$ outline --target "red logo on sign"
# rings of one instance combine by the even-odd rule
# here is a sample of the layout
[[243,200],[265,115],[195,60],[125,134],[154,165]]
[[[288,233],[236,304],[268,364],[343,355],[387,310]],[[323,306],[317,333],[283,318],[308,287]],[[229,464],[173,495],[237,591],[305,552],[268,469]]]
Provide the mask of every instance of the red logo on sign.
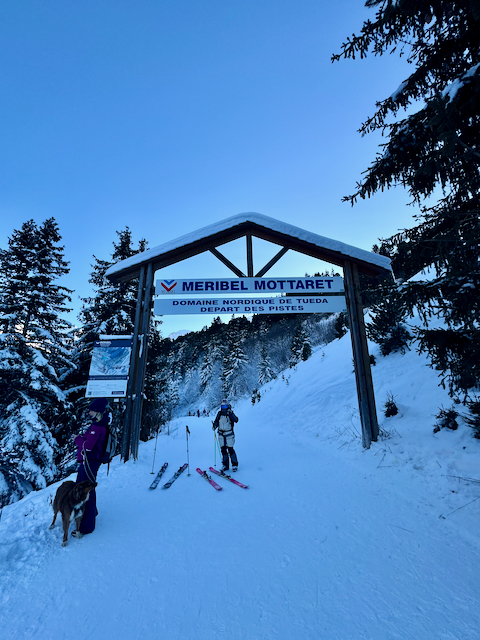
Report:
[[163,280],[165,281],[161,281],[161,285],[167,292],[171,292],[175,287],[177,285],[177,281],[171,280]]

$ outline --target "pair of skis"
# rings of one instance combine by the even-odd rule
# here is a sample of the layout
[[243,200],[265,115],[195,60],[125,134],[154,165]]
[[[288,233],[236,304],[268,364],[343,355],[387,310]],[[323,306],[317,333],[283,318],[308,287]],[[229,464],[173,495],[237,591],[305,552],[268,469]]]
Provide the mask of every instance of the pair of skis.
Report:
[[[226,479],[240,487],[246,489],[248,486],[231,477],[231,476],[223,472],[217,470],[209,466],[209,470],[217,475]],[[172,478],[163,485],[161,489],[168,489],[183,472],[189,464],[185,463],[173,474]],[[150,490],[156,489],[160,481],[168,466],[166,461],[162,466],[154,480],[150,486]],[[213,479],[207,472],[197,468],[197,472],[203,477],[218,491],[222,490],[222,487],[216,482]]]
[[[224,473],[217,470],[212,467],[209,467],[209,470],[217,475],[226,479],[240,487],[245,489],[249,487],[233,478],[229,475]],[[223,489],[218,483],[214,481],[212,477],[208,475],[206,471],[204,471],[197,467],[197,472],[203,477],[218,491]]]
[[[180,467],[174,474],[170,480],[165,483],[162,487],[162,489],[168,489],[183,472],[187,468],[188,464],[186,463]],[[150,489],[156,489],[162,477],[168,466],[167,462],[162,465],[162,466],[154,480],[150,486]]]

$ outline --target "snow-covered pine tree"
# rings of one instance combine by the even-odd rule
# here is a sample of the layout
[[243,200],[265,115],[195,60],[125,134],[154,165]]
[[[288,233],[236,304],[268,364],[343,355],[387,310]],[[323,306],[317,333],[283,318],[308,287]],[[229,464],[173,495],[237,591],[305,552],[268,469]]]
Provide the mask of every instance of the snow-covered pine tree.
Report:
[[145,422],[151,433],[156,432],[164,423],[170,419],[172,412],[173,404],[169,388],[169,381],[172,377],[172,371],[171,367],[175,360],[175,356],[172,352],[173,341],[168,337],[167,339],[154,340],[152,344],[152,349],[149,348],[149,365],[154,373],[149,378],[149,393],[152,397],[153,401],[144,412],[145,418]]
[[133,334],[138,286],[138,281],[123,282],[118,284],[111,283],[105,276],[107,269],[113,264],[144,251],[147,245],[145,238],[139,241],[137,249],[133,247],[131,230],[127,227],[122,231],[117,231],[118,241],[113,243],[114,250],[109,261],[102,260],[95,257],[95,262],[89,282],[93,285],[95,294],[91,297],[83,299],[84,304],[80,313],[80,318],[84,328],[84,333],[97,340],[99,335],[104,334],[110,335],[117,334]]
[[331,339],[336,339],[340,338],[347,333],[348,327],[348,316],[346,312],[340,312],[333,315],[333,338]]
[[[377,103],[376,113],[364,123],[360,130],[362,134],[377,130],[388,140],[375,160],[365,173],[354,194],[346,197],[351,203],[400,184],[407,189],[413,201],[422,207],[417,225],[381,242],[380,252],[392,257],[395,276],[405,281],[432,264],[437,277],[427,282],[415,282],[404,286],[402,295],[411,308],[417,308],[427,321],[432,314],[444,318],[445,328],[424,327],[418,334],[420,349],[428,351],[434,368],[440,369],[452,395],[458,390],[467,391],[480,385],[480,214],[480,152],[479,141],[480,119],[480,11],[478,1],[454,0],[447,2],[440,0],[413,3],[408,0],[368,0],[366,5],[376,9],[375,19],[364,23],[359,36],[353,35],[331,59],[365,57],[369,51],[379,55],[397,50],[412,64],[412,74],[386,99]],[[401,110],[409,112],[405,118],[398,117]]]
[[302,360],[305,361],[310,357],[312,352],[308,337],[303,325],[301,319],[293,336],[290,351],[289,367],[293,367]]
[[0,283],[0,499],[3,503],[19,499],[33,489],[43,488],[56,477],[57,470],[55,462],[56,441],[52,434],[60,431],[67,419],[70,408],[58,381],[61,373],[71,367],[69,350],[67,346],[67,332],[71,325],[60,316],[68,311],[71,291],[58,284],[58,279],[68,273],[68,263],[64,261],[63,247],[59,245],[61,238],[56,221],[51,217],[38,227],[33,220],[24,223],[21,229],[14,231],[8,242],[8,249],[0,251],[1,274]]
[[272,363],[265,344],[262,344],[261,351],[261,358],[258,371],[258,381],[261,386],[265,384],[276,377],[275,372],[272,367]]
[[211,379],[215,360],[216,359],[214,355],[210,350],[207,350],[204,355],[201,365],[200,370],[200,378],[202,389],[206,388],[209,383]]
[[215,376],[219,376],[220,374],[221,363],[223,358],[223,349],[219,338],[219,334],[215,330],[216,325],[212,324],[211,333],[210,338],[204,352],[200,367],[200,377],[202,389],[208,388],[207,387]]
[[223,364],[223,368],[221,376],[222,382],[222,392],[225,397],[239,397],[247,391],[244,378],[240,377],[240,373],[247,363],[248,359],[244,350],[243,345],[249,330],[249,321],[244,317],[232,319],[227,326],[226,339],[226,348],[224,352]]
[[165,403],[169,414],[178,403],[180,398],[179,391],[182,379],[179,365],[178,353],[171,351],[167,360],[167,365],[162,373],[166,373],[165,379],[164,398]]
[[391,280],[386,280],[379,287],[378,303],[370,305],[371,318],[367,325],[367,334],[369,338],[380,346],[380,352],[384,357],[390,353],[399,351],[404,354],[412,338],[410,333],[406,326],[405,321],[407,310],[405,302],[399,292],[396,284]]
[[146,240],[140,240],[137,250],[133,247],[131,233],[128,227],[122,231],[117,231],[118,241],[113,243],[113,250],[110,260],[99,259],[94,256],[95,263],[89,281],[93,285],[94,295],[87,298],[82,298],[83,305],[79,315],[81,326],[76,331],[76,348],[74,353],[76,368],[70,372],[67,380],[69,387],[67,391],[73,401],[84,398],[94,342],[98,340],[100,335],[133,335],[138,282],[134,281],[114,285],[105,278],[105,273],[111,265],[145,250]]

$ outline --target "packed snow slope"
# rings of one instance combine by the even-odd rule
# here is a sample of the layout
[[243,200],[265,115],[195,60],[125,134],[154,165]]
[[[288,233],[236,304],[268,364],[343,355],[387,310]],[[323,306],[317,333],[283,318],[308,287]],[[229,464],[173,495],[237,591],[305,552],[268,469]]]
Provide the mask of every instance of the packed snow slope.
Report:
[[[372,344],[377,363],[373,371],[380,424],[388,436],[362,450],[349,334],[319,350],[308,360],[261,389],[261,401],[253,405],[247,400],[233,407],[239,417],[236,448],[241,466],[236,477],[249,485],[247,491],[216,477],[224,490],[217,492],[194,470],[215,464],[211,418],[177,418],[158,439],[141,445],[138,461],[114,461],[108,476],[103,466],[99,474],[97,527],[94,533],[61,548],[61,523],[49,531],[52,514],[50,502],[58,483],[3,509],[0,525],[1,606],[0,625],[2,639],[82,640],[225,640],[475,640],[479,637],[480,551],[480,491],[478,466],[480,443],[462,422],[458,430],[433,433],[434,414],[451,404],[436,375],[415,352],[381,358]],[[167,490],[148,490],[154,475],[164,461],[170,462],[164,481],[187,459],[186,426],[190,428],[189,447],[190,476],[186,472]],[[381,407],[390,392],[401,409],[396,417],[384,418]]]

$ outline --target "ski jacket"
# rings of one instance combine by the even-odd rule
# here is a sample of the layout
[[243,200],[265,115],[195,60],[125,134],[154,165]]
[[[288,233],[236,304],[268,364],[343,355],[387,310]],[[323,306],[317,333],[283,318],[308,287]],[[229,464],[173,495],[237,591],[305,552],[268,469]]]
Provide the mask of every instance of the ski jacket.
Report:
[[214,428],[218,429],[218,433],[225,433],[231,431],[233,432],[233,425],[238,422],[238,418],[230,408],[226,410],[220,410],[217,415],[215,419],[213,424]]
[[78,435],[74,441],[77,447],[77,462],[83,462],[85,454],[88,460],[93,461],[99,461],[103,458],[107,433],[107,429],[105,424],[93,422],[84,435]]

